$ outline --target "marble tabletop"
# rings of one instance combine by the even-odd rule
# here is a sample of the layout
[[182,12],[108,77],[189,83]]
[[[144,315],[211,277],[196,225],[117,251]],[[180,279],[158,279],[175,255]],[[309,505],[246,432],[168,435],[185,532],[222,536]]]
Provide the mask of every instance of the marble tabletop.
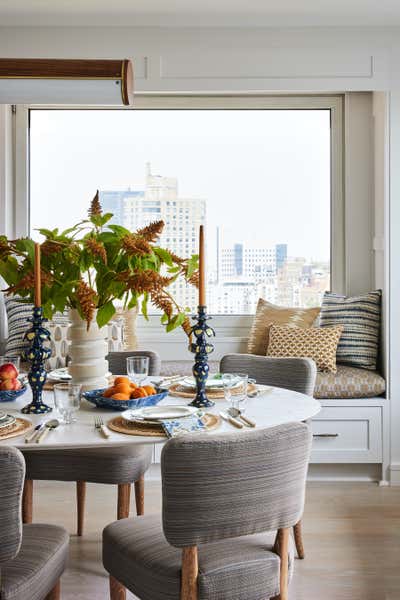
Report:
[[[61,425],[56,429],[50,432],[42,443],[25,444],[25,435],[1,441],[0,445],[6,445],[39,451],[47,449],[90,448],[109,446],[123,446],[127,444],[152,444],[165,442],[165,438],[125,435],[110,431],[110,437],[106,440],[94,427],[94,416],[101,416],[105,423],[121,413],[110,410],[96,408],[86,400],[82,400],[76,422],[70,425]],[[275,388],[260,386],[260,393],[256,397],[247,399],[245,414],[255,421],[258,429],[270,427],[293,421],[303,421],[313,417],[320,411],[321,407],[318,401],[309,396],[281,388]],[[29,418],[35,425],[51,418],[57,418],[56,410],[45,415],[21,415],[20,409],[31,401],[30,389],[24,395],[13,402],[0,403],[0,409],[14,415]],[[225,432],[252,431],[247,426],[239,430],[230,424],[223,421],[218,429],[213,431]],[[217,414],[229,406],[223,399],[215,401],[215,406],[206,411]],[[187,404],[188,400],[168,396],[159,404]],[[53,392],[44,392],[44,401],[49,405],[54,406]]]

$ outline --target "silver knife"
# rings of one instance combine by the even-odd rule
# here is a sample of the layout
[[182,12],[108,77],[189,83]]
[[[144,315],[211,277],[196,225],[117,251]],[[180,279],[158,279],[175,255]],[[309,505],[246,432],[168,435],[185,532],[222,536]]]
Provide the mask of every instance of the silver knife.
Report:
[[41,430],[45,427],[45,423],[38,423],[40,424],[36,425],[32,432],[25,438],[25,443],[28,443],[33,441],[36,436],[40,434]]
[[230,416],[226,413],[221,411],[219,414],[223,419],[231,424],[237,428],[241,429],[242,427],[243,429],[243,425],[241,422]]

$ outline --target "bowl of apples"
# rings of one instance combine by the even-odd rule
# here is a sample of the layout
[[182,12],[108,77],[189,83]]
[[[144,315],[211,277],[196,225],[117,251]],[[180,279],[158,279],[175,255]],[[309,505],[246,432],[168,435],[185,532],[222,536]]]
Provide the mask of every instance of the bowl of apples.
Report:
[[26,392],[26,386],[22,384],[19,378],[19,371],[13,363],[5,363],[0,365],[0,402],[9,402],[14,400]]
[[123,411],[129,408],[141,408],[147,406],[154,406],[168,395],[168,390],[155,387],[151,385],[138,386],[130,381],[128,377],[122,376],[115,378],[113,385],[108,388],[88,391],[83,394],[84,398],[99,408],[106,408]]

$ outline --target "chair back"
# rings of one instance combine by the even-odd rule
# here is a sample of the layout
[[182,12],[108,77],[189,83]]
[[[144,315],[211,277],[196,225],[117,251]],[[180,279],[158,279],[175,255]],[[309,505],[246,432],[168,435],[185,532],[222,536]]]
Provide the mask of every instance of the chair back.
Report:
[[18,554],[22,538],[22,526],[21,509],[22,495],[25,473],[25,463],[22,453],[18,450],[12,447],[5,447],[0,447],[0,565],[3,563],[13,559]]
[[303,512],[306,476],[311,444],[311,432],[309,426],[303,423],[289,423],[277,427],[230,434],[190,434],[169,440],[163,448],[161,460],[163,499],[163,526],[165,537],[171,545],[178,547],[190,546],[222,539],[293,526],[299,521]]
[[126,358],[133,356],[145,356],[149,357],[149,376],[160,376],[161,362],[160,356],[156,352],[145,350],[138,350],[136,351],[124,351],[110,352],[106,357],[106,361],[108,359],[109,369],[113,375],[127,375]]
[[247,373],[250,377],[255,379],[258,384],[284,388],[294,391],[312,396],[314,392],[317,369],[314,361],[308,358],[277,358],[246,354],[230,354],[225,356],[221,359],[220,366],[220,372],[242,372]]

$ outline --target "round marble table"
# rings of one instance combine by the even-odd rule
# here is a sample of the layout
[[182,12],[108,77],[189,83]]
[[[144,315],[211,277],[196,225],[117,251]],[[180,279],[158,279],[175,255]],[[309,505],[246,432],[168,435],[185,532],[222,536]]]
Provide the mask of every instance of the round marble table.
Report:
[[[121,413],[113,411],[99,409],[82,399],[81,408],[77,415],[77,421],[70,425],[61,425],[56,429],[50,432],[42,443],[25,444],[25,435],[0,441],[0,445],[9,445],[32,450],[86,448],[104,447],[105,445],[118,446],[129,444],[152,444],[165,442],[165,438],[125,435],[110,431],[110,437],[106,440],[94,427],[94,416],[102,416],[104,423]],[[309,396],[281,388],[275,388],[259,386],[261,393],[254,398],[247,399],[246,414],[256,422],[257,428],[266,428],[293,421],[302,421],[312,418],[320,411],[320,403]],[[21,415],[20,409],[31,401],[30,391],[28,391],[14,402],[0,403],[0,409],[14,415],[28,418],[35,424],[57,417],[56,411],[45,415]],[[222,420],[221,426],[213,432],[252,431],[248,426],[240,430]],[[215,400],[215,406],[207,411],[217,414],[228,407],[227,403],[223,400]],[[188,400],[171,397],[167,397],[160,404],[187,404]],[[53,392],[44,392],[44,400],[48,405],[53,405]]]

